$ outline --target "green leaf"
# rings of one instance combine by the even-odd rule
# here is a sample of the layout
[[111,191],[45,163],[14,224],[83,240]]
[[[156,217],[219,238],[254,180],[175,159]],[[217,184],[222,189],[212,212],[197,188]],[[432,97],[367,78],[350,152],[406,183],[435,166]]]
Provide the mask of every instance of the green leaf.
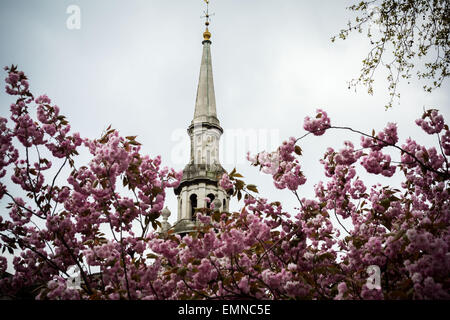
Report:
[[151,192],[153,196],[157,196],[159,194],[163,192],[163,189],[159,187],[153,187],[151,191]]
[[256,265],[254,265],[253,268],[255,270],[258,272],[261,272],[262,270],[262,266],[258,264]]
[[221,217],[221,213],[220,212],[216,212],[211,216],[214,221],[219,222]]
[[156,220],[152,220],[151,223],[152,223],[152,227],[156,230],[159,228],[157,227],[161,227],[161,223],[160,222]]
[[247,189],[253,192],[258,193],[259,193],[259,192],[256,185],[250,184],[251,185],[247,185]]
[[236,168],[235,167],[229,175],[230,178],[234,178],[237,177],[242,178],[244,177],[240,174],[236,172]]
[[236,184],[235,185],[238,190],[242,190],[243,189],[245,185],[244,181],[240,180],[236,180]]
[[186,268],[180,268],[179,270],[178,268],[177,275],[178,275],[182,277],[186,276],[188,269]]
[[391,203],[390,199],[386,198],[384,200],[383,198],[380,202],[380,205],[383,206],[386,211],[390,206],[390,202]]
[[137,146],[142,144],[136,141],[132,140],[128,142],[130,145],[137,145]]

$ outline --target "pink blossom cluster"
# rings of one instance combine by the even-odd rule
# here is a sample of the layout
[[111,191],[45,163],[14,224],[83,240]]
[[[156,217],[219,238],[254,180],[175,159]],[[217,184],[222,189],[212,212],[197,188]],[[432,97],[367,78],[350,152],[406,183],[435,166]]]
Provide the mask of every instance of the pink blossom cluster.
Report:
[[317,136],[323,135],[327,129],[331,127],[330,123],[330,119],[327,114],[326,112],[321,109],[317,109],[316,112],[317,113],[315,118],[311,118],[308,116],[305,117],[304,122],[303,128],[307,131],[312,133]]
[[390,155],[381,153],[380,151],[371,151],[369,155],[364,157],[363,158],[361,163],[366,170],[370,173],[377,174],[381,174],[385,176],[390,177],[395,173],[396,167],[391,165],[391,159]]
[[44,133],[41,129],[36,121],[35,122],[28,112],[28,108],[27,104],[23,101],[19,101],[18,103],[11,105],[11,110],[12,114],[11,119],[15,122],[14,134],[24,147],[28,148],[34,145],[40,145],[45,143],[44,137]]
[[[13,134],[11,130],[7,126],[7,119],[0,117],[0,179],[6,175],[6,167],[13,163],[18,159],[19,155],[18,151],[12,144],[12,140]],[[0,199],[2,199],[6,191],[6,188],[4,184],[0,182]]]
[[22,71],[17,71],[15,67],[10,67],[12,68],[5,67],[5,71],[9,71],[8,76],[5,80],[6,84],[7,84],[5,88],[7,93],[11,95],[19,95],[24,93],[28,91],[29,87],[28,79]]
[[260,171],[266,174],[274,175],[278,172],[280,164],[280,157],[279,152],[270,152],[263,151],[254,156],[252,156],[248,151],[247,156],[247,160],[250,161],[253,166],[260,166]]
[[261,171],[267,174],[271,174],[272,175],[275,187],[279,189],[283,189],[287,188],[293,191],[297,190],[299,186],[306,183],[306,178],[301,170],[301,165],[294,155],[296,144],[296,139],[292,137],[287,141],[284,141],[277,151],[272,153],[264,152],[260,152],[255,156],[251,156],[248,152],[247,159],[255,166],[259,166]]
[[444,124],[445,126],[443,115],[439,114],[438,110],[433,109],[426,112],[425,112],[422,118],[416,120],[416,124],[422,128],[425,132],[431,135],[432,134],[440,133],[444,128]]
[[445,149],[443,150],[444,154],[439,154],[435,147],[428,148],[419,145],[413,140],[409,138],[405,141],[407,142],[401,147],[406,151],[401,156],[401,162],[406,166],[410,168],[416,167],[419,163],[418,160],[422,164],[434,169],[439,169],[445,163]]
[[394,123],[388,123],[385,129],[372,138],[361,136],[361,144],[363,148],[371,148],[372,151],[378,151],[385,147],[390,145],[394,145],[398,142],[397,125]]
[[324,165],[326,177],[331,178],[325,187],[323,182],[319,182],[315,188],[316,196],[325,204],[328,209],[333,210],[338,214],[345,218],[349,217],[352,210],[354,210],[354,205],[349,199],[360,199],[365,197],[366,186],[364,185],[363,181],[358,178],[354,179],[356,175],[355,164],[358,159],[364,154],[360,151],[354,151],[354,145],[349,141],[345,141],[345,148],[340,150],[339,152],[335,152],[333,148],[328,148],[323,159],[320,162]]
[[224,173],[219,181],[219,185],[225,190],[229,190],[233,188],[233,185],[231,181],[230,180],[229,176],[225,173]]

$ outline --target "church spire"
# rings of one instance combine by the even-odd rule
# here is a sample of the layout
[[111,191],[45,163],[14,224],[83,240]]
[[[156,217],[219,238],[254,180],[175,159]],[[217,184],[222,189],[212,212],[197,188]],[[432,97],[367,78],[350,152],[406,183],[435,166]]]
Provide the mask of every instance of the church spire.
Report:
[[194,118],[191,124],[201,124],[199,123],[211,124],[220,127],[220,123],[217,117],[216,108],[216,104],[212,70],[211,47],[211,34],[208,28],[210,23],[209,20],[210,16],[209,11],[209,1],[205,1],[207,4],[207,9],[205,13],[206,23],[205,21],[206,29],[203,35],[203,51],[196,100]]
[[[173,228],[175,233],[184,234],[195,230],[197,224],[196,215],[199,210],[207,208],[213,203],[215,210],[227,211],[229,207],[230,195],[217,183],[226,171],[220,164],[219,151],[220,137],[224,133],[217,118],[211,56],[211,34],[208,29],[210,15],[207,8],[205,13],[206,23],[206,29],[203,35],[203,51],[195,106],[194,117],[187,131],[190,137],[191,149],[191,155],[190,160],[183,170],[183,177],[180,184],[174,191],[178,198],[178,214],[177,221]],[[205,1],[209,6],[209,1]]]

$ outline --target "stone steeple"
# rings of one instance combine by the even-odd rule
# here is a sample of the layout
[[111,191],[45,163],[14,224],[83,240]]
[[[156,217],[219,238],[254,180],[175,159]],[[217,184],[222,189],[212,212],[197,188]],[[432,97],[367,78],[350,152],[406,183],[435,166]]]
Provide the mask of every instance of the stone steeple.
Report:
[[212,70],[211,47],[211,42],[209,39],[203,41],[203,51],[200,72],[195,108],[194,119],[192,120],[192,124],[199,123],[209,123],[220,127],[220,123],[217,117],[216,108],[216,104]]
[[209,23],[209,15],[207,11],[206,30],[203,35],[203,49],[194,115],[193,119],[187,131],[190,137],[191,149],[190,161],[183,170],[183,177],[179,187],[174,190],[178,198],[178,214],[177,221],[173,227],[176,233],[185,234],[195,230],[196,222],[196,213],[198,209],[210,207],[213,202],[216,210],[220,207],[220,211],[228,211],[230,195],[218,185],[218,181],[225,172],[219,161],[219,143],[223,130],[217,117],[215,93],[214,89],[211,54],[211,34],[208,29]]

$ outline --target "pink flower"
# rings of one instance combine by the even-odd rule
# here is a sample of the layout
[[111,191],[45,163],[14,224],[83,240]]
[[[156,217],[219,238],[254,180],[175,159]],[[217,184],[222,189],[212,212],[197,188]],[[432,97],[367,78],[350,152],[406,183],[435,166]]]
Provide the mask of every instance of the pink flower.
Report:
[[321,109],[317,109],[316,111],[317,113],[316,117],[312,120],[309,116],[305,117],[304,122],[304,129],[318,136],[323,135],[328,128],[330,128],[330,118],[328,118],[327,113]]
[[376,137],[378,139],[361,136],[361,146],[364,148],[370,148],[374,151],[378,151],[385,147],[389,145],[394,145],[398,142],[397,125],[394,123],[388,123],[385,129],[377,134]]
[[395,173],[396,167],[390,165],[391,159],[389,155],[381,153],[380,151],[371,151],[370,155],[363,157],[363,158],[361,163],[366,170],[370,173],[377,174],[381,174],[385,176],[390,177]]
[[249,293],[250,289],[249,280],[248,282],[248,277],[244,277],[239,281],[238,285],[239,289],[243,291],[245,293]]
[[345,149],[341,149],[334,157],[334,162],[335,160],[336,164],[349,166],[356,162],[362,155],[364,153],[361,151],[355,151],[354,148],[354,144],[349,141],[345,141],[344,144],[346,147]]
[[338,287],[338,294],[335,298],[335,300],[340,300],[344,299],[344,296],[348,290],[347,285],[345,282],[341,282],[340,284],[339,282],[337,289]]
[[[438,114],[438,110],[429,110],[425,112],[422,118],[416,120],[416,124],[421,127],[422,127],[423,130],[429,134],[433,134],[438,133],[444,128],[445,123],[442,115]],[[426,120],[428,117],[429,121]]]
[[224,173],[222,177],[219,182],[219,184],[223,189],[228,190],[232,189],[233,187],[233,185],[231,181],[230,180],[228,175]]
[[251,161],[253,166],[259,166],[262,172],[273,176],[274,184],[278,189],[283,189],[287,188],[291,190],[297,190],[299,186],[306,183],[306,178],[301,170],[301,166],[296,158],[294,154],[296,146],[296,139],[292,136],[288,141],[284,141],[277,151],[269,153],[264,151],[252,157],[248,153],[247,158]]

